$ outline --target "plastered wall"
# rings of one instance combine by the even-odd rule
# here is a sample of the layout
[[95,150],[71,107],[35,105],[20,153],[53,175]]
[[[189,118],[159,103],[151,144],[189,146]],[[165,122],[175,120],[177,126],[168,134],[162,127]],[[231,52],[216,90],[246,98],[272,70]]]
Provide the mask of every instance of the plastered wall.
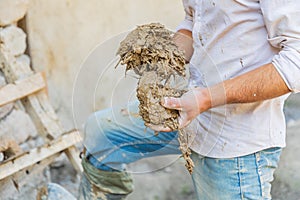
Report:
[[[76,75],[81,65],[90,52],[97,45],[115,35],[128,30],[133,29],[136,25],[153,22],[161,22],[171,29],[175,29],[176,25],[184,18],[184,13],[181,0],[50,0],[30,0],[29,8],[26,21],[27,23],[28,38],[33,67],[38,71],[45,71],[47,75],[49,87],[49,96],[55,108],[67,129],[73,127],[71,117],[72,117],[71,108],[72,89]],[[110,92],[114,91],[115,83],[124,73],[111,71],[104,74],[102,85],[102,93],[98,92],[97,97],[96,108],[103,108],[110,105],[112,96]],[[114,96],[118,101],[122,101],[122,97],[132,92],[133,82],[121,85]],[[85,95],[84,90],[82,95]]]

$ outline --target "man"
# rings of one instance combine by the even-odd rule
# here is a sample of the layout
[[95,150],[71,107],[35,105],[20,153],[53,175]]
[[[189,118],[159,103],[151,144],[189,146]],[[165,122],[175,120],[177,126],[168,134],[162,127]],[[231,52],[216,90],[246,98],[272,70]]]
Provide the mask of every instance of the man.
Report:
[[[161,104],[168,108],[180,110],[180,127],[193,127],[189,133],[194,139],[191,144],[192,156],[195,166],[192,176],[198,199],[209,199],[213,200],[222,199],[271,199],[271,182],[278,163],[281,150],[285,145],[285,121],[283,113],[283,105],[290,92],[300,92],[300,2],[292,0],[183,0],[186,15],[185,20],[178,26],[178,33],[175,40],[179,47],[185,50],[187,59],[190,63],[190,90],[180,98],[165,98]],[[153,131],[147,129],[146,134],[143,121],[138,118],[132,118],[128,115],[122,115],[118,108],[112,108],[94,113],[87,121],[85,128],[87,152],[83,160],[84,174],[81,189],[81,199],[124,199],[132,190],[132,181],[123,164],[130,163],[145,157],[170,154],[179,154],[177,138],[177,132],[169,132],[168,128],[156,126],[150,126],[153,130],[161,131],[158,136],[153,136]],[[128,106],[129,110],[137,112],[137,104],[133,103]],[[189,39],[183,36],[193,38],[192,46]]]

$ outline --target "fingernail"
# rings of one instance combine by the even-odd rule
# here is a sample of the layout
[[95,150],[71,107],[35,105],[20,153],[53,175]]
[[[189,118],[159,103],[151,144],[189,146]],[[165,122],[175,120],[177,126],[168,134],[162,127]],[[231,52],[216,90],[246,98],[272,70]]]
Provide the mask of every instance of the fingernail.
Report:
[[163,98],[161,103],[163,104],[161,105],[167,105],[168,101],[168,97],[165,97]]

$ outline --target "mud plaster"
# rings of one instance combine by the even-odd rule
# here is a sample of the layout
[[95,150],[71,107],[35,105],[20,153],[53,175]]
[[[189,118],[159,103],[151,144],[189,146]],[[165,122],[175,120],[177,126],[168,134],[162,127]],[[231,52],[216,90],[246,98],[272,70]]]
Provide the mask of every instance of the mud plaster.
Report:
[[126,72],[131,69],[137,74],[139,79],[137,89],[137,97],[140,103],[139,108],[139,113],[145,122],[145,124],[160,125],[167,127],[173,130],[178,130],[179,134],[178,139],[180,143],[180,148],[186,161],[186,166],[191,174],[193,170],[194,164],[190,157],[191,152],[186,142],[184,130],[179,130],[178,120],[179,112],[176,110],[171,110],[164,107],[160,104],[163,97],[179,97],[186,92],[186,88],[181,88],[177,85],[181,85],[185,80],[185,73],[186,69],[185,64],[184,52],[178,49],[173,40],[174,33],[168,30],[162,25],[158,23],[153,23],[140,26],[128,34],[126,38],[121,42],[117,53],[120,57],[120,64],[126,66]]

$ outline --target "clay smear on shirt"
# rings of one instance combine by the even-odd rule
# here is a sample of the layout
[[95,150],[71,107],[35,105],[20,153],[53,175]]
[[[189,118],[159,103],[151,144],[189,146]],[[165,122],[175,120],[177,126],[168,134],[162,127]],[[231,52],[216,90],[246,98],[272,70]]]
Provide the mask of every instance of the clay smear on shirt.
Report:
[[[133,70],[138,76],[139,80],[137,88],[137,97],[140,103],[139,108],[139,113],[145,122],[145,124],[160,125],[171,128],[173,130],[178,130],[179,126],[178,121],[179,111],[167,109],[160,104],[163,97],[179,97],[187,91],[176,86],[180,82],[185,78],[186,74],[184,52],[178,49],[173,40],[174,33],[166,29],[163,25],[156,23],[149,24],[140,26],[128,34],[126,38],[121,43],[117,53],[120,57],[120,63],[126,66],[126,72],[129,70]],[[188,147],[185,135],[182,130],[179,130],[179,136],[180,148],[186,161],[186,166],[190,173],[192,173],[194,165],[190,157],[191,152]]]

